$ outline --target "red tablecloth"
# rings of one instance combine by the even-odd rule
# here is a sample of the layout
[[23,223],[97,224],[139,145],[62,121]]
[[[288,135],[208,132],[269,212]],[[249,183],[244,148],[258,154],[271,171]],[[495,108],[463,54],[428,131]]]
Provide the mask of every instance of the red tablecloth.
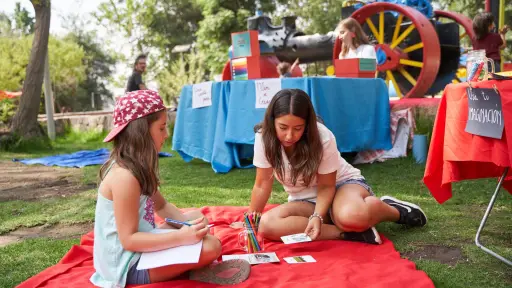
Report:
[[[426,167],[423,180],[433,196],[441,204],[452,197],[451,182],[472,179],[495,177],[499,177],[503,172],[504,167],[510,167],[512,162],[509,143],[512,143],[512,81],[494,81],[472,83],[472,88],[492,88],[495,84],[500,93],[502,104],[504,123],[504,130],[502,139],[496,139],[478,136],[465,132],[468,112],[468,103],[466,91],[468,83],[451,84],[447,85],[440,103],[434,126]],[[512,172],[509,172],[503,184],[504,188],[512,193]]]

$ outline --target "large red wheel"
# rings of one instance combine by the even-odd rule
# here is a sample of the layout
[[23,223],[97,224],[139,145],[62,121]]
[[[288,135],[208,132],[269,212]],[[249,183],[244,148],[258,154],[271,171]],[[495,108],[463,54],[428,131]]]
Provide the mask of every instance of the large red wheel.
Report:
[[436,10],[434,12],[434,16],[437,21],[445,22],[449,21],[458,23],[461,27],[460,32],[461,32],[459,38],[461,42],[468,42],[463,44],[464,48],[469,48],[469,45],[473,46],[475,45],[476,37],[472,25],[472,20],[468,17],[462,14],[457,13],[448,11]]
[[[376,67],[378,71],[376,76],[384,79],[388,85],[393,85],[398,97],[416,98],[423,97],[435,80],[438,72],[441,58],[439,38],[433,25],[421,12],[409,7],[383,2],[379,2],[366,5],[354,12],[351,17],[358,21],[369,36],[371,43],[385,53],[385,61]],[[341,49],[341,42],[338,37],[335,42],[333,58],[337,59]]]

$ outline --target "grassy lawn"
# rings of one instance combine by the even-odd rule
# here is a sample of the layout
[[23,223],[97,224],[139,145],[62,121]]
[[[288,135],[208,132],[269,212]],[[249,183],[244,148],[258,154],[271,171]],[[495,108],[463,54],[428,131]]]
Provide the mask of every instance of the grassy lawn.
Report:
[[[462,249],[462,259],[453,267],[434,260],[414,259],[419,269],[424,270],[438,287],[512,287],[512,269],[495,258],[488,255],[474,245],[474,236],[496,183],[493,179],[461,182],[453,186],[454,198],[440,206],[421,182],[424,167],[413,163],[412,159],[406,158],[370,165],[357,166],[363,173],[378,195],[390,195],[419,204],[429,217],[429,224],[423,228],[406,230],[399,225],[388,223],[381,224],[376,228],[393,242],[401,253],[419,251],[423,245],[438,245]],[[247,206],[255,174],[255,169],[234,170],[227,174],[215,174],[208,163],[196,160],[186,164],[178,155],[171,158],[162,158],[160,163],[163,195],[179,207],[199,207],[207,205],[224,205]],[[68,224],[94,221],[96,190],[90,190],[70,197],[48,199],[37,201],[10,201],[0,203],[0,234],[4,234],[17,228],[59,223]],[[0,248],[0,287],[11,287],[50,266],[56,264],[72,245],[78,243],[78,239],[58,240],[38,238]],[[497,250],[508,258],[512,258],[512,196],[505,192],[500,195],[482,238],[483,243]],[[53,150],[38,150],[14,152],[0,152],[0,162],[14,158],[31,157],[104,147],[101,142],[102,136],[91,133],[80,135],[72,134],[55,142]],[[83,168],[83,178],[85,183],[95,182],[99,166]],[[286,201],[286,196],[279,184],[275,187],[270,203],[281,203]]]

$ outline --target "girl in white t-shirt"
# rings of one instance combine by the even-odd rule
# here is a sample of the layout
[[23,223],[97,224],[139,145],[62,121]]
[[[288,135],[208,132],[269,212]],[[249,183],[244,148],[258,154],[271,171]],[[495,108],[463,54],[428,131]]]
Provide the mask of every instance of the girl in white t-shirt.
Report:
[[368,37],[364,32],[360,25],[355,19],[351,18],[346,18],[339,23],[336,29],[338,32],[338,36],[342,43],[341,51],[339,55],[339,59],[365,58],[369,58],[376,59],[376,55],[375,50],[373,46],[369,44]]
[[317,121],[317,117],[309,97],[304,91],[297,89],[285,89],[278,92],[271,101],[266,111],[263,122],[255,127],[254,164],[257,168],[255,183],[252,192],[250,207],[248,213],[261,212],[265,206],[271,193],[275,176],[289,195],[288,202],[272,209],[262,216],[259,229],[267,239],[279,240],[281,236],[305,232],[314,240],[341,239],[376,244],[381,244],[380,237],[373,226],[384,221],[392,221],[410,226],[424,226],[428,219],[417,205],[386,196],[380,199],[376,198],[358,169],[354,168],[340,156],[333,133],[325,126]]

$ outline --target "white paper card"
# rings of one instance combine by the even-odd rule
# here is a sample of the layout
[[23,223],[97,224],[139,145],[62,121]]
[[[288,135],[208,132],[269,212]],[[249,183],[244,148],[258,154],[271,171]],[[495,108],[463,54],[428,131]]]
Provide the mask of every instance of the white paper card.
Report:
[[[175,264],[180,264],[199,263],[200,254],[202,249],[203,240],[195,244],[189,245],[180,246],[153,252],[143,252],[138,263],[137,270],[148,269],[170,265]],[[163,233],[171,233],[178,230],[172,229],[155,229],[149,232],[152,233],[158,234]]]
[[260,80],[255,80],[255,85],[256,99],[255,108],[267,108],[274,95],[281,90],[281,79],[262,79]]
[[192,107],[193,109],[210,106],[212,105],[212,83],[214,82],[208,81],[210,82],[206,82],[195,84],[194,84],[192,88],[193,92],[192,97]]
[[308,255],[303,255],[305,256],[296,256],[282,258],[288,263],[291,264],[303,263],[307,263],[316,262],[316,261],[312,256]]
[[251,264],[263,264],[267,263],[280,262],[280,261],[275,252],[271,252],[269,253],[261,253],[247,254],[225,255],[222,256],[222,260],[225,261],[235,259],[241,259],[246,261],[250,263]]
[[298,233],[300,234],[295,234],[281,237],[282,241],[286,244],[291,244],[304,242],[308,242],[312,241],[310,237],[304,233]]

